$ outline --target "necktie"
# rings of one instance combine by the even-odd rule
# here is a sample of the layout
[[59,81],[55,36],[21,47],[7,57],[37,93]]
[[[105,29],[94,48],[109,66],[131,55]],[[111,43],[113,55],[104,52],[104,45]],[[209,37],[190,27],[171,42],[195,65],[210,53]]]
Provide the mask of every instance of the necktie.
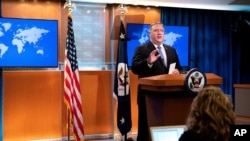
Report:
[[158,48],[158,51],[162,60],[164,65],[166,66],[166,62],[164,61],[166,61],[163,53],[160,46],[156,47]]

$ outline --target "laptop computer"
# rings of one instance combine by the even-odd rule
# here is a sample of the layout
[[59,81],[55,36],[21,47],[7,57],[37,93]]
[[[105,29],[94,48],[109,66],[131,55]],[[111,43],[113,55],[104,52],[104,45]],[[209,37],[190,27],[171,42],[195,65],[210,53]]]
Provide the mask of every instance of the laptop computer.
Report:
[[153,141],[178,141],[180,137],[187,128],[186,129],[186,125],[172,125],[170,126],[156,126],[150,127],[150,131],[151,139]]

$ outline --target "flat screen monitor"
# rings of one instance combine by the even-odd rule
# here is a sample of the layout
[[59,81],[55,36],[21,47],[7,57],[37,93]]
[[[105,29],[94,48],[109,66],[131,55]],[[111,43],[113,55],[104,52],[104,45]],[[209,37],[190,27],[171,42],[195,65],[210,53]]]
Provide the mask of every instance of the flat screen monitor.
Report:
[[58,21],[56,20],[32,19],[14,18],[0,18],[0,67],[5,68],[51,68],[58,67]]
[[[189,65],[189,48],[188,44],[189,36],[189,28],[186,26],[165,26],[165,35],[164,44],[170,45],[176,49],[180,61],[180,65],[183,67],[188,67]],[[132,67],[132,59],[135,52],[136,47],[145,43],[149,42],[149,36],[148,31],[150,24],[127,23],[127,29],[126,27],[127,32],[127,36],[130,40],[127,43],[128,63],[128,67]]]
[[178,141],[180,137],[184,132],[186,129],[186,125],[174,125],[172,126],[160,126],[150,127],[150,131],[151,139],[153,141]]

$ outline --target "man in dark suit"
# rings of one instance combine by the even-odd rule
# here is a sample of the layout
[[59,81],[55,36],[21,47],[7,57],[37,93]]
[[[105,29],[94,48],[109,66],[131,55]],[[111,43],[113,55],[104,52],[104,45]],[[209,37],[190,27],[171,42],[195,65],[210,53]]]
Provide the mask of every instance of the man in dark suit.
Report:
[[[140,77],[139,78],[157,75],[166,74],[170,73],[171,74],[179,74],[181,68],[176,50],[170,46],[166,45],[163,44],[164,38],[164,26],[163,24],[158,22],[150,25],[149,30],[150,42],[137,47],[134,55],[132,61],[132,71],[133,73],[138,75]],[[147,122],[146,104],[145,101],[145,92],[142,91],[139,84],[138,86],[138,93],[137,97],[138,107],[138,134],[137,141],[149,141],[149,132]],[[170,64],[172,64],[175,63],[175,69],[169,72],[170,66]]]

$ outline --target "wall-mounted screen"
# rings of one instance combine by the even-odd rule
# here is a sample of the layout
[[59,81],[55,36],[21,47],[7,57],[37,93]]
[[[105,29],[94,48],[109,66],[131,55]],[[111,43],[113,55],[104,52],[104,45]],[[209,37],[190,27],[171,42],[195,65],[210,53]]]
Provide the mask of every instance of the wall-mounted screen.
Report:
[[[189,35],[188,37],[189,30],[187,26],[165,26],[165,35],[164,44],[170,45],[171,46],[175,48],[179,57],[181,67],[188,67],[189,65],[189,50],[188,43]],[[149,37],[148,30],[150,25],[148,24],[142,24],[128,23],[127,26],[127,36],[130,40],[127,42],[128,62],[128,66],[131,67],[132,65],[132,60],[136,47],[143,44],[148,42],[149,41]]]
[[0,18],[0,67],[5,68],[51,68],[58,67],[58,21],[56,20],[32,19],[12,18]]

